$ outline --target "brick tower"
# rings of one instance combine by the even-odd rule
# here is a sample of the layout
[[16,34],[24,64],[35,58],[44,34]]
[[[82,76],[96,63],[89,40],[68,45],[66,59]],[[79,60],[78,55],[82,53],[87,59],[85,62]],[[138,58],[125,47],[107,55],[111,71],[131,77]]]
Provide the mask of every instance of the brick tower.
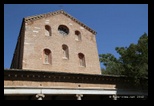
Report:
[[97,48],[96,40],[95,36],[96,32],[70,15],[64,11],[60,10],[58,11],[27,17],[23,19],[22,24],[17,43],[16,47],[12,61],[11,68],[18,69],[26,69],[42,71],[66,72],[71,73],[97,74],[101,74],[100,66]]

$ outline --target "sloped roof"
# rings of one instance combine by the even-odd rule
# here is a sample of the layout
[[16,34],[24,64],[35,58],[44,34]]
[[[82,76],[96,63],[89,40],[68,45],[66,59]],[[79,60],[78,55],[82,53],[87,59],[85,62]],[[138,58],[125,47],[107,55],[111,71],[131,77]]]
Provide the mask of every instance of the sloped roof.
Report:
[[63,14],[71,19],[86,29],[96,35],[96,32],[87,26],[76,19],[75,18],[64,11],[62,10],[57,10],[59,11],[51,12],[47,13],[33,16],[25,17],[24,20],[26,22],[30,21],[34,21],[45,17],[52,16],[59,14]]

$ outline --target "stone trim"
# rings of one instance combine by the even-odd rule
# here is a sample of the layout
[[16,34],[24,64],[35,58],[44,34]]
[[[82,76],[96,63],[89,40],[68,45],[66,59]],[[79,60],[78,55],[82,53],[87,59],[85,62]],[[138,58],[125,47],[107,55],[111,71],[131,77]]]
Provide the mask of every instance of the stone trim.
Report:
[[147,91],[132,90],[116,89],[73,89],[57,88],[32,88],[26,87],[28,88],[21,88],[23,87],[18,88],[4,87],[4,95],[21,95],[25,94],[29,95],[34,94],[44,94],[44,95],[48,94],[46,95],[57,94],[55,95],[62,94],[60,95],[65,94],[73,94],[77,95],[75,94],[80,94],[85,95],[83,94],[89,95],[93,95],[91,94],[96,95],[143,95],[148,96],[148,95]]
[[89,31],[95,35],[96,35],[96,32],[90,28],[86,25],[82,23],[70,15],[64,11],[62,10],[57,10],[59,11],[51,12],[47,13],[33,16],[31,16],[24,18],[24,22],[29,23],[30,22],[31,23],[33,21],[44,18],[45,17],[53,16],[59,14],[63,14],[77,23]]
[[116,92],[116,89],[112,90],[113,89],[100,89],[102,90],[96,89],[70,89],[58,88],[60,89],[56,88],[46,89],[42,88],[38,89],[39,88],[18,88],[14,89],[4,88],[4,95],[19,95],[28,94],[26,95],[35,94],[42,94],[46,95],[47,93],[47,95],[54,94],[88,94],[103,95],[116,94],[117,90]]

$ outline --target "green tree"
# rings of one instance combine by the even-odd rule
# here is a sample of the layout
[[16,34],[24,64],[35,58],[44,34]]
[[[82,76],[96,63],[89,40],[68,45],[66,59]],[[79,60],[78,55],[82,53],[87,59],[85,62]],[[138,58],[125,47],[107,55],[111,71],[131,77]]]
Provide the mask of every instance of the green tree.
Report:
[[100,62],[104,64],[106,67],[106,71],[105,69],[102,70],[105,70],[104,72],[102,71],[102,74],[109,74],[124,75],[128,77],[131,77],[133,81],[137,84],[143,79],[148,78],[148,36],[145,32],[139,39],[137,44],[133,44],[133,43],[128,46],[130,47],[116,47],[115,49],[120,56],[118,59],[114,57],[115,56],[109,53],[105,54],[101,54],[99,55],[100,59]]

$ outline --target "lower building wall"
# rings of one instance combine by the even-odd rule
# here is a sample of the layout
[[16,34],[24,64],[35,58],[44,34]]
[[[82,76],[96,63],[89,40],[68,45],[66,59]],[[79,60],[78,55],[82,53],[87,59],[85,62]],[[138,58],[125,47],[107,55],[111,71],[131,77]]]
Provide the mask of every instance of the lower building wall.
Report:
[[4,81],[4,86],[7,87],[7,86],[10,87],[10,86],[15,87],[30,87],[45,88],[80,88],[85,89],[83,88],[88,89],[116,89],[116,85],[114,84],[95,84],[83,83],[79,83],[63,82],[44,82],[28,81]]

